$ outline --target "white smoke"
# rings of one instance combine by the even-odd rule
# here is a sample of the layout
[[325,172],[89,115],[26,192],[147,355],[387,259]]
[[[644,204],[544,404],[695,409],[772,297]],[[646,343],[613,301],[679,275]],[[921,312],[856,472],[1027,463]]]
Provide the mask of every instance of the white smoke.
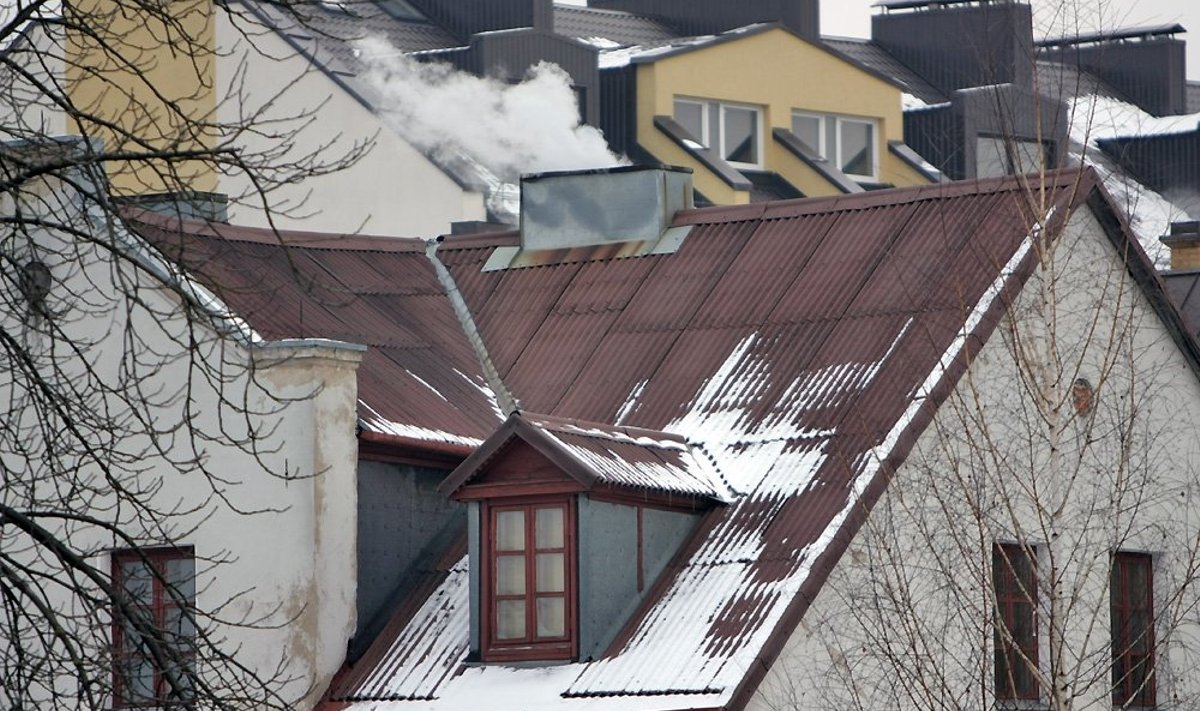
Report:
[[383,40],[369,39],[357,44],[358,55],[366,67],[364,78],[380,95],[378,109],[402,136],[419,148],[443,157],[467,158],[483,166],[503,182],[514,183],[520,174],[557,170],[573,170],[608,167],[624,162],[609,151],[601,131],[580,123],[579,112],[569,75],[555,64],[543,62],[531,68],[524,80],[516,84],[459,71],[444,63],[421,63],[395,50]]

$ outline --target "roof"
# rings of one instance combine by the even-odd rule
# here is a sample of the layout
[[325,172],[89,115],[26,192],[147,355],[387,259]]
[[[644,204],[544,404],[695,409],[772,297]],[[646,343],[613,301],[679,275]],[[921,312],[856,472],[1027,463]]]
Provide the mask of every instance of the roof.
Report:
[[1163,272],[1161,276],[1164,282],[1167,293],[1180,311],[1190,332],[1195,335],[1200,335],[1200,270],[1172,270]]
[[[681,212],[674,223],[694,227],[677,252],[624,259],[588,259],[584,249],[567,263],[485,272],[482,267],[503,239],[448,240],[438,251],[468,305],[497,370],[525,411],[546,413],[545,424],[568,418],[598,423],[601,452],[625,426],[668,433],[705,448],[734,494],[731,504],[708,511],[697,535],[603,658],[548,668],[464,666],[470,605],[464,572],[447,572],[438,588],[403,612],[329,698],[349,702],[390,700],[389,708],[454,709],[652,709],[737,707],[772,660],[899,463],[1033,267],[1035,234],[1018,179],[1004,179]],[[1066,172],[1049,177],[1057,218],[1095,194],[1096,176]],[[1144,264],[1141,274],[1153,286],[1153,269]],[[546,432],[563,432],[562,424],[546,424]]]
[[781,30],[804,42],[853,65],[880,80],[904,89],[905,85],[895,77],[860,61],[857,57],[843,52],[837,47],[822,41],[815,41],[778,22],[766,22],[753,24],[712,35],[676,38],[644,46],[635,46],[611,50],[601,54],[601,67],[611,67],[631,63],[635,64],[650,63],[773,30]]
[[591,41],[600,38],[621,46],[662,43],[679,35],[676,31],[652,18],[622,11],[555,4],[554,9],[554,28],[557,33],[587,41]]
[[475,446],[494,431],[503,419],[472,349],[426,255],[423,240],[284,232],[171,219],[139,212],[129,220],[132,228],[210,289],[264,339],[320,337],[368,345],[358,373],[360,424],[366,431],[417,444]]
[[702,450],[677,434],[524,413],[513,413],[499,430],[479,447],[443,483],[440,489],[444,495],[452,495],[482,471],[489,460],[512,441],[519,438],[532,445],[588,490],[599,486],[726,500],[732,495],[720,473]]
[[1082,33],[1054,38],[1048,38],[1035,41],[1035,46],[1042,47],[1063,47],[1094,43],[1136,40],[1144,40],[1187,32],[1181,23],[1168,24],[1128,27],[1114,30],[1088,33]]
[[917,97],[927,104],[939,104],[949,100],[947,96],[932,85],[922,76],[906,66],[880,45],[872,40],[838,37],[822,37],[822,42],[847,57],[884,75],[891,77],[903,87],[905,92]]

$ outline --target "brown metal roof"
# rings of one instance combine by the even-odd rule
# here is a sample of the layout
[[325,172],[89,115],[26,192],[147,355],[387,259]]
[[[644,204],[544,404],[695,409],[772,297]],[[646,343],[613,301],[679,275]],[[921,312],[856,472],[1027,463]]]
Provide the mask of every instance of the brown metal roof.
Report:
[[363,344],[369,346],[358,372],[361,423],[367,431],[435,444],[476,444],[489,435],[502,420],[490,398],[477,360],[425,253],[425,243],[418,240],[273,231],[172,220],[140,212],[130,223],[135,230],[209,288],[264,339],[325,338]]
[[[520,686],[522,709],[584,707],[597,696],[628,709],[738,706],[769,664],[884,485],[1032,268],[1032,214],[1018,179],[1002,179],[684,212],[675,221],[695,227],[676,253],[623,259],[603,258],[483,273],[492,246],[450,242],[438,250],[470,307],[497,368],[525,411],[672,433],[704,447],[735,494],[733,503],[710,511],[689,548],[602,659],[547,669],[471,668],[455,675],[462,659],[414,653],[451,629],[467,630],[469,604],[466,586],[447,583],[430,597],[429,617],[413,616],[359,661],[374,670],[369,681],[339,686],[335,699],[425,698],[423,709],[508,708],[491,690]],[[1097,210],[1108,204],[1091,171],[1050,176],[1056,223],[1087,198]],[[1128,239],[1119,217],[1101,219],[1113,240]],[[1134,276],[1157,290],[1147,261]],[[1127,242],[1136,262],[1145,254]]]

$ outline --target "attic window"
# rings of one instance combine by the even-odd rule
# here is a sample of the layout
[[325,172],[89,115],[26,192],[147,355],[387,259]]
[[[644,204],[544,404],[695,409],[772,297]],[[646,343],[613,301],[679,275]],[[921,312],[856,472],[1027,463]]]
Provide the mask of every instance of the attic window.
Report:
[[844,174],[860,180],[875,180],[878,174],[876,145],[877,141],[876,121],[870,119],[794,111],[792,115],[792,132],[819,156],[834,163]]
[[486,616],[483,633],[486,644],[483,657],[489,661],[571,659],[574,655],[574,512],[573,499],[565,497],[556,497],[520,503],[487,504],[485,515],[488,527],[488,553],[483,573]]
[[761,128],[761,112],[757,107],[719,102],[677,98],[674,102],[674,119],[706,147],[714,150],[725,160],[736,167],[760,168],[762,163]]

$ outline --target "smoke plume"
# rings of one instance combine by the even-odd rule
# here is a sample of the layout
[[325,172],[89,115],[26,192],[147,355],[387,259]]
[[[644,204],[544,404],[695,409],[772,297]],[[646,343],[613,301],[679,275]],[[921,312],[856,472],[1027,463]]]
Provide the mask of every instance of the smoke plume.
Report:
[[422,63],[400,53],[380,39],[371,39],[358,43],[358,55],[367,68],[365,79],[380,95],[379,110],[404,137],[420,149],[445,157],[466,156],[487,168],[502,182],[511,183],[524,173],[609,167],[623,162],[609,151],[600,130],[580,123],[576,100],[568,74],[556,65],[543,62],[531,68],[523,81],[516,84],[462,72],[444,63]]

